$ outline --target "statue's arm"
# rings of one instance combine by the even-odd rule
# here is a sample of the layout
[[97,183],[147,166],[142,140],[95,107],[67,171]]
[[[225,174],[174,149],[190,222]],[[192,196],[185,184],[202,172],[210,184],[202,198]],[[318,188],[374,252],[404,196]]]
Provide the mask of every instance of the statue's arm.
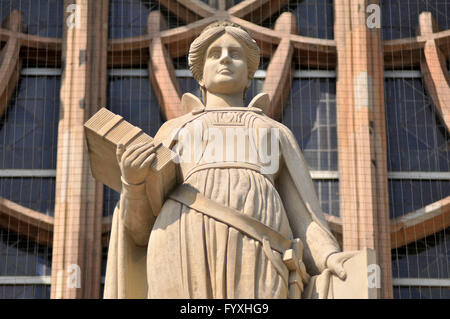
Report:
[[146,179],[152,162],[156,157],[154,143],[140,143],[125,150],[124,145],[119,144],[116,152],[117,160],[121,170],[121,175],[122,187],[119,205],[120,218],[129,234],[137,245],[147,245],[151,229],[155,221],[155,217],[149,204],[146,194]]
[[[137,245],[144,246],[148,244],[150,233],[159,212],[153,212],[151,208],[146,190],[147,185],[145,181],[150,166],[155,157],[154,151],[156,143],[139,144],[125,151],[123,145],[118,145],[117,152],[117,158],[121,171],[122,189],[120,199],[120,217],[125,226],[129,234]],[[155,141],[162,141],[168,148],[170,145],[170,139],[171,133],[176,127],[176,121],[171,120],[164,123],[155,136]]]
[[150,233],[156,218],[153,213],[147,198],[145,182],[135,185],[127,183],[122,177],[122,188],[119,205],[120,217],[126,229],[136,245],[143,246],[148,244]]
[[340,251],[339,245],[333,236],[323,229],[317,222],[313,220],[304,203],[287,168],[284,165],[277,179],[277,188],[283,202],[294,237],[302,239],[305,245],[304,254],[304,259],[305,263],[311,272],[316,273],[323,271],[326,267],[327,258],[332,254]]

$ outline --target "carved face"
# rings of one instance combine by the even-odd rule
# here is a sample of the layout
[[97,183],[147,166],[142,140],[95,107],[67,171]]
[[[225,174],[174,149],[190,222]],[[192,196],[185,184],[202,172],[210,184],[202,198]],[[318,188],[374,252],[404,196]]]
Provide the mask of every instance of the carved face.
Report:
[[203,77],[201,85],[205,86],[207,91],[216,94],[234,94],[243,92],[249,82],[247,60],[245,51],[241,44],[232,36],[225,32],[211,44],[206,51],[205,61],[204,59]]

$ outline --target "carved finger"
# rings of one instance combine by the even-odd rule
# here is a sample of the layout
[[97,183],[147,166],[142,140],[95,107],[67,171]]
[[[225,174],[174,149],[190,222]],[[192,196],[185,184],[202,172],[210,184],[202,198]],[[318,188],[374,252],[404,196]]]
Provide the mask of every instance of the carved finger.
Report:
[[132,166],[137,167],[141,166],[141,165],[148,156],[153,152],[155,148],[153,147],[149,149],[148,149],[145,151],[144,151],[137,157],[135,159],[132,163]]
[[[130,148],[130,152],[127,150],[123,156],[125,160],[125,165],[128,166],[132,165],[132,163],[141,153],[142,152],[146,150],[148,143],[140,143]],[[152,144],[151,143],[148,147],[151,147]]]
[[332,270],[341,280],[345,280],[346,276],[346,272],[343,267],[343,262],[338,262],[333,265]]
[[145,143],[140,143],[135,145],[134,145],[126,150],[124,154],[123,153],[123,158],[127,158],[136,151],[136,150],[141,148],[145,146],[147,144]]
[[134,152],[132,157],[134,158],[133,163],[134,165],[138,160],[138,159],[142,157],[143,154],[149,152],[147,151],[151,151],[155,148],[154,147],[153,143],[148,143],[150,144],[146,144],[145,146],[138,149]]
[[152,163],[155,158],[156,158],[156,154],[152,153],[154,154],[152,154],[142,163],[140,167],[142,168],[147,167],[149,167]]
[[117,162],[120,163],[121,161],[122,155],[124,154],[125,150],[125,148],[123,144],[122,143],[118,144],[118,145],[116,149],[116,154]]

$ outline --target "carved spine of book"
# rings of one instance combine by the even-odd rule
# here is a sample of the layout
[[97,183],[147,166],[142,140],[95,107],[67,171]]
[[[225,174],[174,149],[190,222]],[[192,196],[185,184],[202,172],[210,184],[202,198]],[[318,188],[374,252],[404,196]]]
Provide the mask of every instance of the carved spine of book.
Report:
[[[117,115],[103,107],[84,124],[88,148],[92,175],[99,181],[118,192],[121,192],[121,174],[119,165],[117,161],[116,152],[117,145],[121,143],[127,148],[143,142],[152,142],[153,138],[146,134],[138,127],[134,126],[126,121],[119,115]],[[172,160],[173,152],[168,148],[160,144],[156,150],[156,158],[151,165],[146,182],[146,190],[154,215],[158,214],[166,197],[176,184],[176,168],[175,164]]]

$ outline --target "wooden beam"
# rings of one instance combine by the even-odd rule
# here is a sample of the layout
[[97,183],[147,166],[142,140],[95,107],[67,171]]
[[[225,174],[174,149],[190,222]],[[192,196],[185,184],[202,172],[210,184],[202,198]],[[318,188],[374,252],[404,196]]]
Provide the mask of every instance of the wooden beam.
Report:
[[[227,13],[218,11],[216,15],[208,17],[184,26],[167,30],[162,30],[158,35],[166,46],[171,57],[175,58],[186,55],[188,52],[190,44],[201,32],[205,27],[212,23],[220,20],[227,19],[244,27],[257,42],[261,50],[261,54],[265,57],[271,57],[282,38],[288,37],[295,49],[301,51],[310,52],[312,57],[326,61],[331,54],[333,60],[336,54],[336,42],[332,40],[311,38],[293,34],[287,35],[281,32],[256,25],[243,19],[227,15]],[[121,52],[128,52],[136,50],[149,48],[151,41],[155,35],[149,34],[121,39],[113,39],[109,41],[108,50],[110,57],[117,51],[117,58],[120,58]],[[109,63],[114,64],[114,62]]]
[[[284,105],[289,96],[293,77],[292,66],[293,48],[289,38],[283,38],[274,53],[268,67],[266,77],[262,91],[269,94],[271,101],[271,105],[267,115],[279,121],[283,112]],[[284,12],[277,20],[275,24],[275,30],[282,33],[287,34],[297,33],[297,29],[295,16],[289,12]]]
[[[176,48],[177,45],[181,45],[185,54],[188,52],[190,42],[197,37],[206,26],[224,17],[221,15],[216,15],[214,16],[205,18],[201,20],[188,24],[188,25],[162,31],[158,35],[158,37],[162,38],[165,45],[167,45],[172,56],[174,56],[172,50],[175,52],[179,52],[181,50]],[[151,41],[155,35],[149,34],[140,36],[109,40],[108,51],[110,52],[123,51],[127,51],[139,49],[147,49],[150,45]]]
[[397,248],[403,246],[424,238],[442,230],[450,226],[450,196],[434,203],[428,205],[418,210],[392,220],[391,223],[391,248]]
[[[450,226],[450,195],[445,198],[424,207],[400,217],[391,220],[390,231],[391,249],[407,245],[443,230]],[[325,213],[325,217],[329,225],[332,232],[336,235],[342,234],[342,218],[333,216]]]
[[337,79],[337,129],[338,133],[340,210],[343,226],[343,234],[344,250],[357,250],[365,247],[375,249],[382,272],[382,281],[381,298],[392,298],[392,278],[388,192],[384,91],[384,71],[381,35],[380,29],[369,29],[366,25],[367,14],[366,9],[369,3],[379,4],[379,1],[360,0],[334,0],[335,22],[335,38],[337,45],[338,62]]
[[[450,226],[450,196],[443,199],[425,206],[424,207],[400,217],[391,220],[390,225],[390,231],[391,249],[393,249],[404,246],[441,231]],[[325,213],[325,217],[332,232],[339,237],[342,232],[342,218],[330,215]]]
[[439,50],[447,56],[450,54],[450,30],[446,30],[438,32],[421,34],[414,37],[383,41],[383,47],[385,66],[390,68],[399,67],[419,66],[423,58],[422,53],[426,43],[430,41],[435,43]]
[[302,36],[294,34],[289,34],[259,26],[250,22],[230,15],[230,20],[235,23],[240,25],[246,29],[259,45],[261,50],[261,54],[265,57],[271,57],[274,52],[274,48],[280,43],[283,38],[288,38],[296,50],[307,51],[317,56],[324,56],[325,58],[330,54],[336,54],[336,40],[321,39]]
[[214,15],[216,14],[216,10],[207,4],[202,1],[198,0],[177,0],[178,3],[182,5],[186,8],[203,18],[209,17]]
[[[45,49],[51,51],[61,51],[62,41],[60,38],[43,37],[24,33],[18,33],[15,31],[10,30],[3,27],[0,31],[0,42],[6,42],[11,37],[17,37],[19,41],[21,46],[37,49]],[[13,10],[12,12],[16,11],[17,10]]]
[[22,64],[19,53],[20,53],[20,43],[17,35],[22,31],[23,25],[23,14],[14,9],[3,23],[2,27],[11,31],[10,36],[5,46],[0,54],[0,118],[7,108],[11,97],[18,83],[20,75],[21,65]]
[[229,14],[239,18],[247,20],[252,22],[256,24],[261,24],[265,20],[273,15],[280,10],[289,3],[289,0],[244,0],[230,8],[228,11]]
[[[58,144],[55,209],[55,222],[53,248],[51,298],[100,298],[101,243],[103,188],[91,175],[83,125],[88,118],[100,107],[106,105],[106,65],[108,14],[109,1],[105,0],[92,1],[86,0],[65,0],[64,5],[65,9],[69,4],[76,4],[80,12],[80,25],[71,27],[64,24],[62,58],[64,67],[62,76],[60,97],[61,107],[58,131]],[[73,264],[80,266],[81,288],[72,288],[67,285],[69,273],[67,268]],[[64,21],[68,17],[66,11]]]
[[0,226],[13,231],[20,235],[25,236],[40,244],[52,247],[53,233],[53,217],[38,212],[18,204],[5,198],[0,197]]
[[153,38],[149,48],[150,54],[150,58],[148,64],[150,80],[160,106],[167,120],[175,118],[184,114],[184,110],[181,104],[181,92],[175,72],[172,60],[167,50],[160,37],[158,37],[161,29],[165,29],[167,25],[159,11],[154,11],[149,14],[147,31]]
[[403,52],[407,51],[420,50],[424,47],[426,40],[422,38],[416,37],[412,37],[410,38],[404,38],[391,40],[387,40],[383,41],[383,51],[385,56],[398,52]]
[[191,23],[196,21],[202,18],[202,16],[193,10],[192,10],[190,6],[184,6],[179,3],[179,1],[173,0],[159,0],[159,4],[166,8],[167,10],[176,16],[183,21],[187,23]]
[[324,213],[325,218],[328,223],[329,226],[331,231],[335,232],[333,233],[338,233],[342,234],[342,219],[339,217],[334,216],[326,213]]
[[[450,132],[450,78],[445,55],[443,54],[435,40],[431,39],[426,41],[424,49],[424,55],[425,59],[422,59],[420,64],[425,86],[435,108],[447,130]],[[422,12],[419,17],[420,34],[423,36],[431,35],[438,32],[438,28],[437,23],[432,16],[431,12]]]

